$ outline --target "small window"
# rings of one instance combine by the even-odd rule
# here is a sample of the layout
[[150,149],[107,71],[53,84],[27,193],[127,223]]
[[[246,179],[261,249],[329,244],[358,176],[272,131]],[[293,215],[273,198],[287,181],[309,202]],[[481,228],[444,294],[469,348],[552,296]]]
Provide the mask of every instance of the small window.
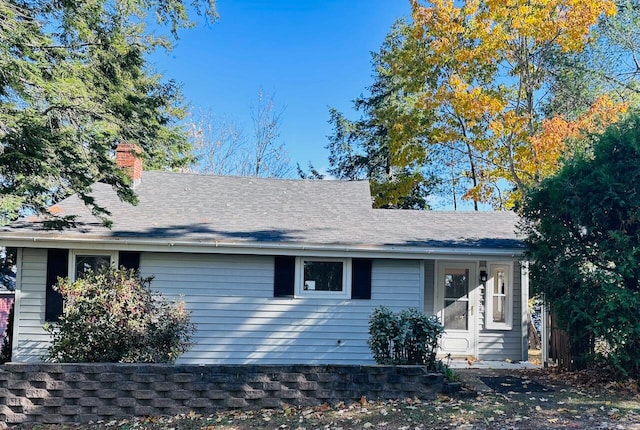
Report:
[[350,266],[347,260],[338,259],[306,258],[297,258],[296,270],[298,283],[297,281],[296,295],[303,296],[336,297],[348,297],[350,289],[350,285],[347,281],[350,277]]
[[303,290],[328,291],[343,291],[344,287],[343,282],[343,274],[344,270],[342,262],[308,261],[304,261],[304,271]]
[[[298,258],[291,256],[275,256],[274,261],[274,297],[284,297],[293,298],[297,296],[312,296],[333,295],[341,297],[349,297],[350,288],[350,299],[361,300],[370,300],[372,295],[371,289],[372,281],[372,259],[326,259]],[[333,273],[330,281],[324,281],[326,273]],[[122,264],[122,252],[120,258]]]
[[87,272],[97,272],[101,270],[110,266],[111,262],[110,256],[102,255],[76,255],[75,266],[75,275],[76,279],[82,279]]
[[493,279],[493,316],[492,318],[494,323],[506,323],[506,314],[507,300],[506,287],[505,270],[501,268],[495,269]]
[[71,260],[72,267],[70,271],[74,280],[83,278],[89,271],[96,272],[108,267],[117,263],[115,256],[115,253],[106,253],[86,251],[74,251]]
[[512,290],[510,272],[511,265],[505,264],[490,264],[490,276],[485,287],[486,295],[486,327],[489,329],[512,329]]

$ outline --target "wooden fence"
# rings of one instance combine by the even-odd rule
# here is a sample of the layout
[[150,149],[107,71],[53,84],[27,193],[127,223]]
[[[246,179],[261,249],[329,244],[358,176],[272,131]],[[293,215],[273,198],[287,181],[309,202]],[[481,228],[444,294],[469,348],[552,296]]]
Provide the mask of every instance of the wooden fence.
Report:
[[557,327],[557,319],[554,314],[550,314],[549,319],[550,334],[549,345],[549,358],[555,361],[558,367],[565,370],[573,370],[573,362],[571,355],[570,341],[567,332]]

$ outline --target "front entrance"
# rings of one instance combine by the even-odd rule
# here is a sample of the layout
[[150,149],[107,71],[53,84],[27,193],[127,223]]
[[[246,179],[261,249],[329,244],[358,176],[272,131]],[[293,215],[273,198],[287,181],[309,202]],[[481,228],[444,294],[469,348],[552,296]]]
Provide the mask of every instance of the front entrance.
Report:
[[437,315],[446,328],[442,338],[442,351],[454,355],[476,356],[476,338],[477,330],[476,326],[477,302],[476,298],[477,286],[476,263],[456,262],[438,262],[436,285],[436,306],[438,310]]

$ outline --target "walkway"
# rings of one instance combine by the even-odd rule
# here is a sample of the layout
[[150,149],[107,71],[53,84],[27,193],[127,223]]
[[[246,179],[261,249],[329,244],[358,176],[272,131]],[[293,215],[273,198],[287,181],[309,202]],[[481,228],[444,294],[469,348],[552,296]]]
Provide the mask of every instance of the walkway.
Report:
[[509,369],[513,370],[532,369],[541,368],[537,365],[526,361],[489,361],[477,360],[471,361],[464,358],[453,358],[448,363],[446,359],[442,359],[444,363],[449,365],[449,367],[456,370],[461,369]]

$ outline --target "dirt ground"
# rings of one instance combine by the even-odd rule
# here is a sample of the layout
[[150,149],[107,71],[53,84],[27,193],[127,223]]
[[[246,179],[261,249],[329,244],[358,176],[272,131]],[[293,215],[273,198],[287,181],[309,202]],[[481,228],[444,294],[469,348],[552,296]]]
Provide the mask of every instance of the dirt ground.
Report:
[[[280,409],[253,411],[230,411],[208,416],[190,415],[171,417],[152,417],[94,423],[80,426],[20,426],[15,429],[51,430],[74,429],[125,430],[131,429],[176,430],[180,429],[225,430],[260,429],[321,430],[374,429],[393,430],[462,429],[601,429],[640,430],[640,395],[636,381],[611,382],[600,372],[558,373],[551,370],[508,370],[465,369],[456,371],[456,377],[465,389],[453,396],[440,395],[430,402],[407,398],[383,401],[371,401],[365,398],[353,404],[324,405],[312,408],[284,407]],[[493,389],[482,380],[494,385]]]

